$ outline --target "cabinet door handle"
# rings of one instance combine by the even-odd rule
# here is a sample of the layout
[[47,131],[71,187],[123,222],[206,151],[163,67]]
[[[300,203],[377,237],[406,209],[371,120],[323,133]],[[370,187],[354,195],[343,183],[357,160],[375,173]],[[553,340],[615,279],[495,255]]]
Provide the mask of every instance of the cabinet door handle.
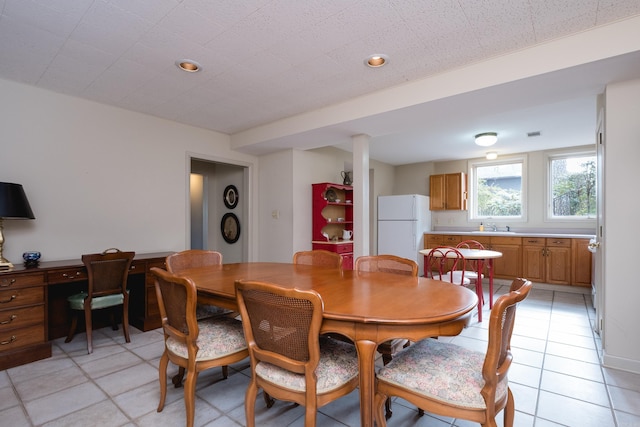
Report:
[[6,280],[7,279],[2,280],[2,282],[0,285],[0,287],[8,287],[12,285],[16,282],[16,281],[15,277],[14,279]]
[[4,321],[0,322],[0,325],[3,325],[11,323],[17,318],[17,315],[14,314],[10,316],[9,319]]
[[0,342],[0,345],[5,345],[10,344],[16,341],[17,339],[18,338],[14,335],[8,340]]
[[17,298],[17,295],[12,295],[9,299],[1,301],[0,302],[1,303],[6,304],[4,303],[8,303],[12,301]]

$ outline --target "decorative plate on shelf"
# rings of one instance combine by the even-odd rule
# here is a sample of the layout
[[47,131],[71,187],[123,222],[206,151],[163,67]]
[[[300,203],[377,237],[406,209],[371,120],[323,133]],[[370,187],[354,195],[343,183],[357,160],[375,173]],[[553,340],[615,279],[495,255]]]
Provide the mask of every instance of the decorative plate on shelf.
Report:
[[325,196],[326,200],[330,202],[335,202],[337,198],[337,196],[336,192],[332,189],[328,189],[327,191],[326,189]]

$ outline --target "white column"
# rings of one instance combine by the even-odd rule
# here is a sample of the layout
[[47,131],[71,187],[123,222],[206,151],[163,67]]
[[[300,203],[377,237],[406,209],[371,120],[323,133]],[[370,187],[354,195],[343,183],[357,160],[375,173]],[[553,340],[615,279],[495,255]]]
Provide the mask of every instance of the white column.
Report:
[[357,257],[369,254],[370,240],[369,201],[369,148],[370,136],[363,134],[352,136],[353,154],[353,201],[354,205],[353,209],[354,223],[354,262]]

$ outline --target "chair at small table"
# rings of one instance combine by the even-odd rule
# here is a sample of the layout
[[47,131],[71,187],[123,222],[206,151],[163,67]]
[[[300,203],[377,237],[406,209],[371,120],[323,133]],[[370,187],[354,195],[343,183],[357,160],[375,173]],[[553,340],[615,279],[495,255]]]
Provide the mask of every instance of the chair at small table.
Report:
[[[385,272],[410,276],[417,277],[419,268],[418,264],[413,260],[393,255],[383,255],[360,256],[356,259],[354,269],[359,272]],[[392,359],[394,354],[403,348],[407,347],[410,343],[408,339],[394,339],[382,343],[378,345],[377,350],[382,356],[383,365],[387,365]],[[391,402],[389,398],[385,406],[387,419],[392,416]]]
[[390,364],[381,368],[377,374],[374,410],[377,426],[382,427],[387,426],[382,407],[390,396],[401,397],[420,408],[437,415],[468,420],[486,426],[496,426],[495,416],[504,409],[504,427],[512,427],[514,419],[514,399],[508,384],[507,374],[512,361],[510,342],[514,326],[517,303],[526,298],[532,286],[531,282],[524,279],[517,279],[512,282],[510,292],[498,298],[491,311],[488,330],[488,344],[486,353],[470,350],[454,344],[431,339],[421,340],[399,353]]
[[259,388],[276,399],[294,402],[305,407],[305,427],[316,426],[317,409],[355,390],[358,385],[358,362],[355,346],[320,335],[323,312],[323,303],[318,293],[314,291],[284,288],[272,283],[253,281],[241,281],[236,284],[236,294],[241,314],[251,362],[251,379],[247,390],[245,404],[246,426],[255,427],[255,403]]
[[70,342],[74,338],[80,312],[84,312],[88,354],[93,352],[92,330],[92,310],[112,308],[110,313],[113,331],[118,329],[113,310],[122,307],[122,326],[126,343],[130,342],[128,323],[129,293],[127,289],[127,281],[129,270],[136,252],[123,252],[113,247],[100,253],[82,255],[82,261],[87,270],[88,278],[88,285],[87,290],[67,297],[72,313],[72,319],[69,331],[65,343]]
[[465,277],[465,259],[461,253],[455,248],[451,247],[437,247],[430,250],[425,257],[425,263],[424,267],[425,277],[460,285],[467,286],[471,283],[469,278]]
[[160,400],[157,411],[161,412],[164,407],[167,391],[167,368],[170,361],[187,372],[184,388],[184,397],[186,413],[186,426],[190,427],[194,426],[195,410],[195,390],[197,377],[199,372],[216,367],[223,367],[223,378],[227,378],[227,365],[238,362],[248,357],[248,353],[242,329],[242,322],[226,316],[206,318],[199,321],[196,317],[197,290],[195,285],[191,279],[174,275],[164,270],[155,267],[150,270],[155,275],[155,287],[164,335],[165,347],[159,365]]
[[[464,276],[470,279],[471,284],[475,284],[475,289],[479,300],[478,305],[478,321],[482,323],[482,308],[484,304],[484,294],[482,286],[482,280],[484,277],[483,270],[484,272],[484,260],[480,259],[476,260],[467,260],[473,268],[464,272]],[[456,245],[457,249],[462,248],[480,250],[485,250],[485,247],[480,242],[473,240],[465,240]],[[493,304],[493,298],[490,293],[490,308]]]
[[337,253],[324,250],[312,250],[310,251],[302,251],[296,252],[293,256],[293,263],[295,264],[310,265],[323,266],[331,268],[336,268],[340,269],[342,266],[342,257]]

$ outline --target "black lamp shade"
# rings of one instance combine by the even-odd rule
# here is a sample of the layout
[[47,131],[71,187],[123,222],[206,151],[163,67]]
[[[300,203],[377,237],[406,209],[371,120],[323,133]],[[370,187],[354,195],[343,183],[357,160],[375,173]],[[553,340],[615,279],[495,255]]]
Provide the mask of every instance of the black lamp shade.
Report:
[[0,182],[0,218],[13,219],[36,219],[32,211],[24,191],[23,187],[19,184]]

